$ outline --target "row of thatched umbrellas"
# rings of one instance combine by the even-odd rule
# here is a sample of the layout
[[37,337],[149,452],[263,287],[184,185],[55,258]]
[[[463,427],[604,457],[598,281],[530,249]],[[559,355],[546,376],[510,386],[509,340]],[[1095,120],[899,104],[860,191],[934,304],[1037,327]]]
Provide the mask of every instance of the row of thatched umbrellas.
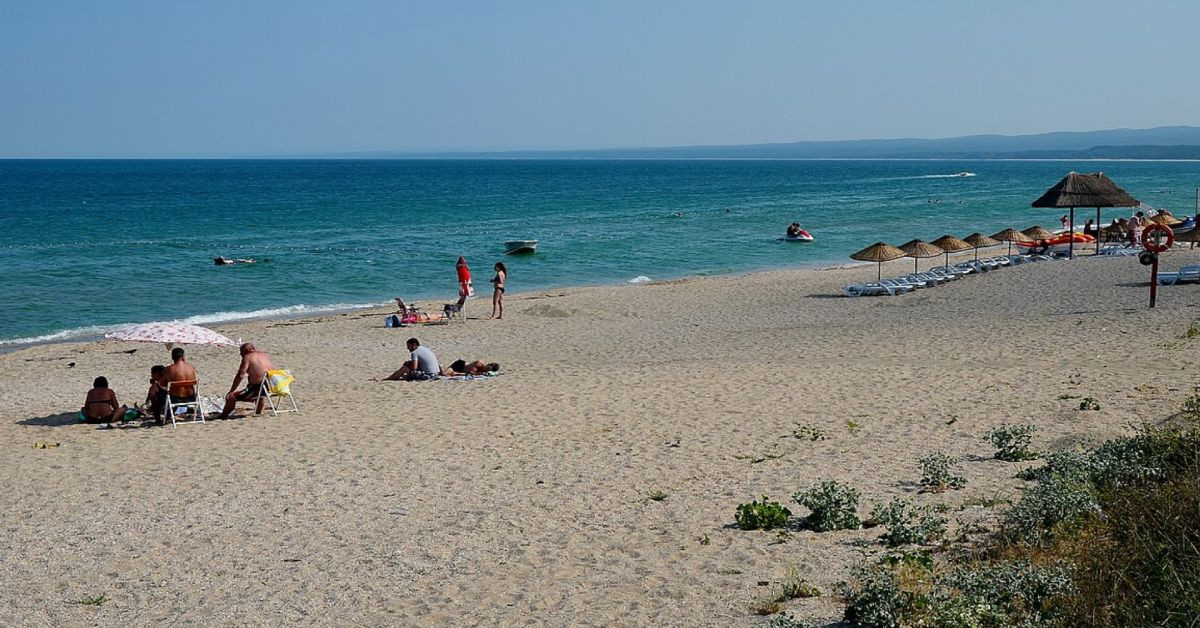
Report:
[[1034,226],[1021,231],[1010,228],[989,236],[976,232],[960,239],[951,235],[944,235],[931,242],[915,239],[896,247],[879,241],[849,256],[854,260],[876,262],[879,266],[877,278],[881,278],[883,262],[909,257],[914,258],[914,272],[920,259],[944,255],[947,266],[949,253],[974,249],[976,260],[980,248],[999,245],[1005,242],[1009,242],[1009,253],[1013,242],[1023,242],[1027,243],[1056,237],[1056,234],[1040,226]]

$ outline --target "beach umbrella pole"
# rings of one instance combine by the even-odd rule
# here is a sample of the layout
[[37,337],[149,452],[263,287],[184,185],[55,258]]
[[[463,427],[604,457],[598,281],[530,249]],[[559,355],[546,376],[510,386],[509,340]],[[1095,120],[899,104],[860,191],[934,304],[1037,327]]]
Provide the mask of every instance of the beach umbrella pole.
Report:
[[1101,208],[1097,206],[1096,211],[1095,233],[1096,241],[1096,254],[1099,255],[1101,246],[1100,230],[1101,226]]

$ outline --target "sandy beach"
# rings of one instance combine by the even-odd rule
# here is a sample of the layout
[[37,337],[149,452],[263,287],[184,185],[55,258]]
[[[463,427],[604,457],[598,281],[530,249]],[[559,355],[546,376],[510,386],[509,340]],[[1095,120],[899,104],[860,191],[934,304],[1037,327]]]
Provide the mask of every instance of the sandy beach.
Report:
[[[509,294],[505,320],[489,321],[487,298],[472,301],[467,324],[385,329],[384,310],[214,327],[228,336],[251,341],[295,374],[301,414],[239,418],[193,426],[101,429],[71,420],[95,376],[105,374],[124,403],[142,399],[150,365],[168,361],[162,346],[107,342],[43,345],[0,356],[0,504],[0,625],[130,624],[603,625],[738,626],[761,622],[749,609],[794,566],[824,594],[784,605],[798,617],[832,623],[842,615],[835,585],[861,557],[882,551],[876,530],[779,535],[732,528],[735,506],[765,494],[805,513],[789,496],[821,479],[839,479],[864,492],[864,508],[897,495],[951,507],[951,527],[987,514],[957,508],[964,500],[1018,495],[1017,464],[995,461],[982,433],[1004,422],[1035,423],[1037,449],[1053,450],[1127,433],[1131,423],[1162,420],[1193,392],[1198,340],[1181,338],[1196,317],[1197,286],[1163,287],[1156,310],[1146,308],[1148,270],[1131,257],[1027,264],[894,298],[843,298],[842,285],[875,278],[875,267],[778,271],[647,284]],[[503,375],[479,381],[372,382],[400,366],[408,336],[416,336],[446,364],[458,357],[500,362]],[[938,451],[958,457],[967,488],[940,494],[916,494],[917,457]],[[188,350],[205,394],[224,394],[238,366],[236,350],[199,347]],[[791,437],[799,424],[825,432],[818,442]],[[1164,255],[1165,270],[1195,260],[1194,252]],[[1100,411],[1078,411],[1079,397],[1095,397]],[[912,269],[905,259],[885,265],[884,273]],[[77,603],[103,593],[102,607]]]

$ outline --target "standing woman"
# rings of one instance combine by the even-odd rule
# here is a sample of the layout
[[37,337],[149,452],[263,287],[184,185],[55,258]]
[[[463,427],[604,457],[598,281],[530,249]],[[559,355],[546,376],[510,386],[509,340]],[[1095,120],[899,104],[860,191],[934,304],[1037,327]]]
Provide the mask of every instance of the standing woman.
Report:
[[505,284],[507,277],[507,270],[504,262],[497,262],[494,267],[496,274],[491,281],[494,285],[493,300],[493,310],[491,318],[497,319],[501,319],[503,314],[503,297],[505,290]]
[[470,272],[465,257],[460,256],[457,261],[456,265],[457,277],[459,284],[459,299],[458,304],[460,308],[464,305],[466,300],[469,296],[473,296],[474,292],[471,281]]

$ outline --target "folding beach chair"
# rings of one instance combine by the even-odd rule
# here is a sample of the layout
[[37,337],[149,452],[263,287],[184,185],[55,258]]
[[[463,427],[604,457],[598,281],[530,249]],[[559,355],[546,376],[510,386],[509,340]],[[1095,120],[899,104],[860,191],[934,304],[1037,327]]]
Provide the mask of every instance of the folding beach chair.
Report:
[[[178,423],[188,423],[205,422],[205,417],[199,394],[197,380],[167,382],[167,397],[164,411],[171,417],[172,426],[176,427]],[[190,400],[177,393],[184,387],[190,387],[193,391]],[[185,416],[189,413],[193,414],[191,420],[177,420],[177,416]]]
[[[261,385],[259,394],[261,399],[265,399],[273,417],[281,413],[293,412],[300,413],[299,408],[289,387],[295,381],[289,370],[277,369],[268,371]],[[284,408],[284,399],[290,401],[291,409]]]

